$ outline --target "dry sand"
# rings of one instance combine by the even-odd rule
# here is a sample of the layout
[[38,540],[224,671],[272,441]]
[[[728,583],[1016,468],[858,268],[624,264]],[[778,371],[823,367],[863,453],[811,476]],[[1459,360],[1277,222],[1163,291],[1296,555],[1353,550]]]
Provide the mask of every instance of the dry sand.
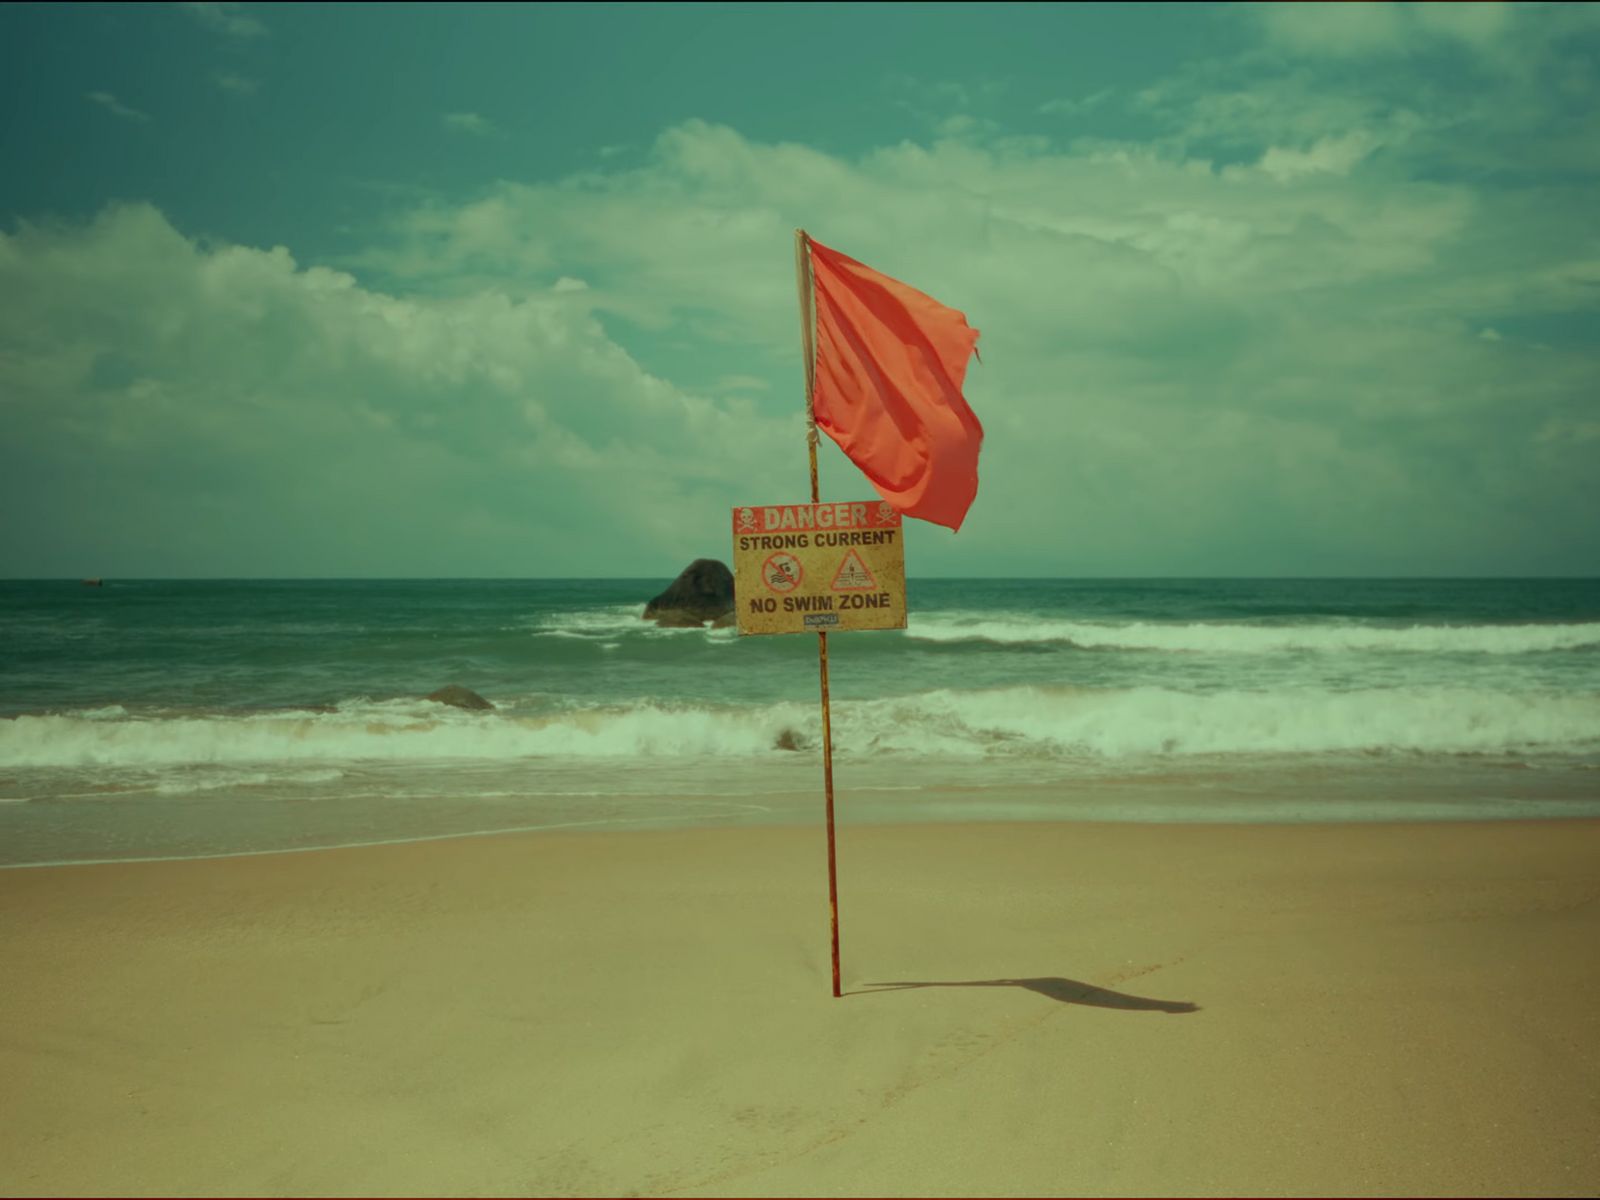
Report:
[[[1600,1176],[1600,821],[1311,827],[1041,825],[844,828],[840,845],[845,999],[829,997],[823,840],[819,830],[781,829],[503,837],[222,860],[0,871],[0,1190],[7,1194],[1029,1195],[1034,1194],[1596,1195]],[[927,984],[872,993],[874,982]]]

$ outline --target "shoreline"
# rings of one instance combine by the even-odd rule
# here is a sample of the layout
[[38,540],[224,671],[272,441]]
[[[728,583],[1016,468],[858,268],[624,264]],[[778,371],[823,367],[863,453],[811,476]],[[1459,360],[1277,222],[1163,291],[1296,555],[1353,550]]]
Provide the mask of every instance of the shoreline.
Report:
[[[299,846],[183,854],[0,863],[0,872],[68,868],[196,862],[360,850],[470,839],[580,833],[651,834],[775,829],[823,831],[823,819],[819,816],[812,820],[798,819],[741,824],[669,824],[667,818],[650,824],[631,818],[609,818],[436,833],[380,839]],[[910,818],[901,821],[839,820],[839,832],[917,828],[958,829],[971,826],[1067,826],[1253,828],[1320,828],[1503,824],[1596,823],[1600,815],[1544,813],[1528,816],[1500,813],[1473,813],[1468,815],[1419,818],[1409,815],[1340,820],[1199,818],[1184,820],[1164,818],[1108,820],[1096,818],[994,817],[955,819]]]
[[[810,779],[812,763],[792,762],[713,775],[722,790],[691,790],[683,769],[648,791],[649,771],[612,776],[598,770],[580,778],[530,780],[513,773],[395,777],[398,790],[387,790],[388,775],[299,785],[222,788],[170,795],[130,793],[87,794],[59,802],[43,796],[0,805],[0,861],[0,871],[74,865],[181,861],[576,830],[658,831],[696,829],[811,828],[822,821],[820,778]],[[1078,778],[979,780],[973,770],[953,778],[932,773],[881,777],[853,768],[837,792],[840,827],[985,824],[1318,825],[1564,821],[1600,818],[1600,777],[1593,768],[1519,772],[1482,764],[1338,765],[1304,763],[1274,769],[1189,763],[1154,772]]]
[[297,853],[0,872],[0,949],[15,981],[0,995],[0,1108],[12,1149],[0,1164],[0,1194],[1058,1195],[1062,1194],[1591,1195],[1600,1188],[1600,1016],[1591,1000],[1600,986],[1600,819],[1264,826],[1012,822],[842,827],[839,842],[844,998],[829,996],[825,857],[820,826],[509,834]]

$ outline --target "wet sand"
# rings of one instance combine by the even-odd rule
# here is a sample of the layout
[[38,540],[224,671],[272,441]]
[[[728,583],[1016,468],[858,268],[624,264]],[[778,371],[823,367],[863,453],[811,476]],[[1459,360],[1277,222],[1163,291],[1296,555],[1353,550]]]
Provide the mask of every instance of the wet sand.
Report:
[[1053,1195],[1067,1194],[1596,1195],[1600,1180],[1600,821],[1401,825],[1255,826],[1044,824],[845,827],[839,841],[844,999],[830,997],[824,848],[820,830],[788,828],[505,836],[246,858],[0,871],[0,1193],[16,1194]]

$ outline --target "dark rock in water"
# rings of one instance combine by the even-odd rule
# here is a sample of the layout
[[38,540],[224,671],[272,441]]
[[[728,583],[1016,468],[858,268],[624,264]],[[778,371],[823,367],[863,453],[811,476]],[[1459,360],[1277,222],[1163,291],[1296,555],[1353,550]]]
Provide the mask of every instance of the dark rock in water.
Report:
[[810,748],[809,740],[803,735],[791,728],[784,728],[778,735],[774,743],[774,749],[793,751],[802,751]]
[[494,705],[481,696],[467,688],[456,685],[449,685],[430,694],[428,700],[469,710],[493,710]]
[[737,615],[735,611],[730,611],[715,619],[712,623],[712,628],[729,628],[736,627],[737,623]]
[[668,627],[696,627],[709,620],[713,621],[734,611],[734,592],[733,575],[727,565],[717,560],[697,559],[688,566],[667,589],[649,602],[642,617]]

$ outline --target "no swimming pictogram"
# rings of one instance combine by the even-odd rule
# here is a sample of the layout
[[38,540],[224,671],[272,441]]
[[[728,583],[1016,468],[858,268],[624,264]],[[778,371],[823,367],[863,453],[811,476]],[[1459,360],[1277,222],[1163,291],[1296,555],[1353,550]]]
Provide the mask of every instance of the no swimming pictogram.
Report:
[[762,565],[761,575],[764,583],[771,590],[780,594],[792,592],[800,583],[804,574],[802,565],[794,555],[786,553],[776,553],[769,556]]
[[857,550],[851,549],[844,558],[830,585],[833,591],[877,591],[878,585],[872,573],[862,560]]

